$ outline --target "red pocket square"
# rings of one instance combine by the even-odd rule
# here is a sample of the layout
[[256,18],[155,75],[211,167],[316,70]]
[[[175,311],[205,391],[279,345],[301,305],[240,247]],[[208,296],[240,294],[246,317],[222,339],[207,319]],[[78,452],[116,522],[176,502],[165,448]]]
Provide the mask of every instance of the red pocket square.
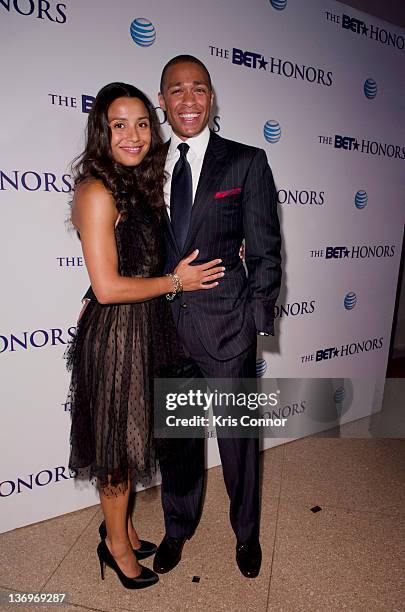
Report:
[[235,195],[241,193],[242,191],[243,190],[239,187],[237,188],[235,188],[224,191],[216,192],[214,198],[217,199],[224,198],[231,195]]

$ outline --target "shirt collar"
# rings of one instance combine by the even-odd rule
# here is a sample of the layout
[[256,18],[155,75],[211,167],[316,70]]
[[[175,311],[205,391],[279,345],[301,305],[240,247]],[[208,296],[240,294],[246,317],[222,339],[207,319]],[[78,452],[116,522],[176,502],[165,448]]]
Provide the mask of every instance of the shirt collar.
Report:
[[186,140],[187,141],[182,141],[173,131],[171,135],[169,150],[168,154],[171,158],[178,153],[177,148],[180,143],[185,142],[189,145],[190,149],[196,158],[202,159],[204,157],[208,144],[210,136],[210,131],[207,125],[199,134]]

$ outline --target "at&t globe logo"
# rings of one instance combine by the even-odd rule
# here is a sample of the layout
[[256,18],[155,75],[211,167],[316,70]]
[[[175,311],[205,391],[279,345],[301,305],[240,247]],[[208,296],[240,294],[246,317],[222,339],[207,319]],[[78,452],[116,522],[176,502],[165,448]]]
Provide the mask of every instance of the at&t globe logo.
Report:
[[339,387],[335,390],[334,395],[334,399],[335,403],[339,404],[342,403],[345,397],[345,391],[344,387]]
[[287,0],[270,0],[270,2],[273,8],[277,10],[284,10],[287,4]]
[[356,208],[360,210],[365,208],[367,204],[368,200],[368,198],[367,194],[365,190],[359,190],[355,195],[355,199],[354,201]]
[[152,46],[156,39],[156,30],[152,22],[145,18],[137,18],[132,21],[130,28],[131,37],[136,44],[142,47],[147,47]]
[[267,364],[265,360],[263,359],[258,359],[256,363],[256,375],[258,378],[263,376],[265,373],[267,369]]
[[344,299],[344,306],[346,310],[350,310],[354,308],[357,302],[357,297],[355,293],[353,292],[348,292]]
[[270,120],[265,123],[263,130],[264,137],[266,141],[273,144],[279,142],[281,135],[281,129],[280,124],[274,120]]
[[364,86],[364,92],[365,96],[369,99],[373,99],[376,97],[377,93],[377,84],[375,80],[371,78],[369,78],[365,81]]

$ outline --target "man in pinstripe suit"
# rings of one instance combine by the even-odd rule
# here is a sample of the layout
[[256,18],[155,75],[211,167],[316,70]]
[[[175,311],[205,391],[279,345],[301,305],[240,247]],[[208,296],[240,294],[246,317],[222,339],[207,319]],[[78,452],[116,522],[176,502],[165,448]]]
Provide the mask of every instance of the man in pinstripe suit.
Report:
[[[173,302],[173,311],[178,331],[186,352],[196,363],[203,376],[210,378],[254,378],[255,374],[257,334],[274,335],[274,306],[279,292],[281,277],[280,234],[274,181],[263,150],[224,139],[208,129],[208,122],[213,100],[211,80],[207,69],[196,57],[182,55],[170,60],[163,69],[159,98],[160,105],[166,111],[173,135],[167,145],[165,198],[167,217],[167,271],[173,270],[181,258],[198,248],[198,264],[220,257],[226,269],[224,277],[215,289],[179,294]],[[184,541],[191,537],[198,523],[203,496],[204,478],[204,439],[184,440],[181,461],[161,463],[162,483],[162,496],[166,533],[155,556],[154,570],[161,573],[169,571],[180,561]],[[258,439],[221,438],[218,442],[226,488],[230,499],[230,520],[237,539],[236,558],[240,570],[246,577],[256,577],[260,571],[261,553],[259,538],[259,506]],[[245,257],[248,275],[239,257],[239,247],[245,239]],[[184,491],[185,479],[189,484]]]

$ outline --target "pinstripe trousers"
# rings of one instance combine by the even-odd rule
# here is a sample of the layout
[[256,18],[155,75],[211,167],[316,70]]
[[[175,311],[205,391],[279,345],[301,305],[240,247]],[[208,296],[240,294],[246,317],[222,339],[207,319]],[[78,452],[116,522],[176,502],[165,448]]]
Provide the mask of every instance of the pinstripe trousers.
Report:
[[[204,494],[205,472],[205,440],[201,438],[183,440],[182,449],[175,462],[161,463],[162,486],[161,490],[166,532],[167,537],[190,538],[197,527],[201,513]],[[259,529],[259,439],[218,438],[218,443],[226,489],[230,500],[230,521],[238,541],[244,543],[258,538]],[[216,360],[208,354],[196,333],[190,311],[183,308],[180,313],[177,328],[187,356],[191,357],[199,368],[203,378],[255,378],[256,339],[254,336],[252,346],[241,354],[225,361]]]

